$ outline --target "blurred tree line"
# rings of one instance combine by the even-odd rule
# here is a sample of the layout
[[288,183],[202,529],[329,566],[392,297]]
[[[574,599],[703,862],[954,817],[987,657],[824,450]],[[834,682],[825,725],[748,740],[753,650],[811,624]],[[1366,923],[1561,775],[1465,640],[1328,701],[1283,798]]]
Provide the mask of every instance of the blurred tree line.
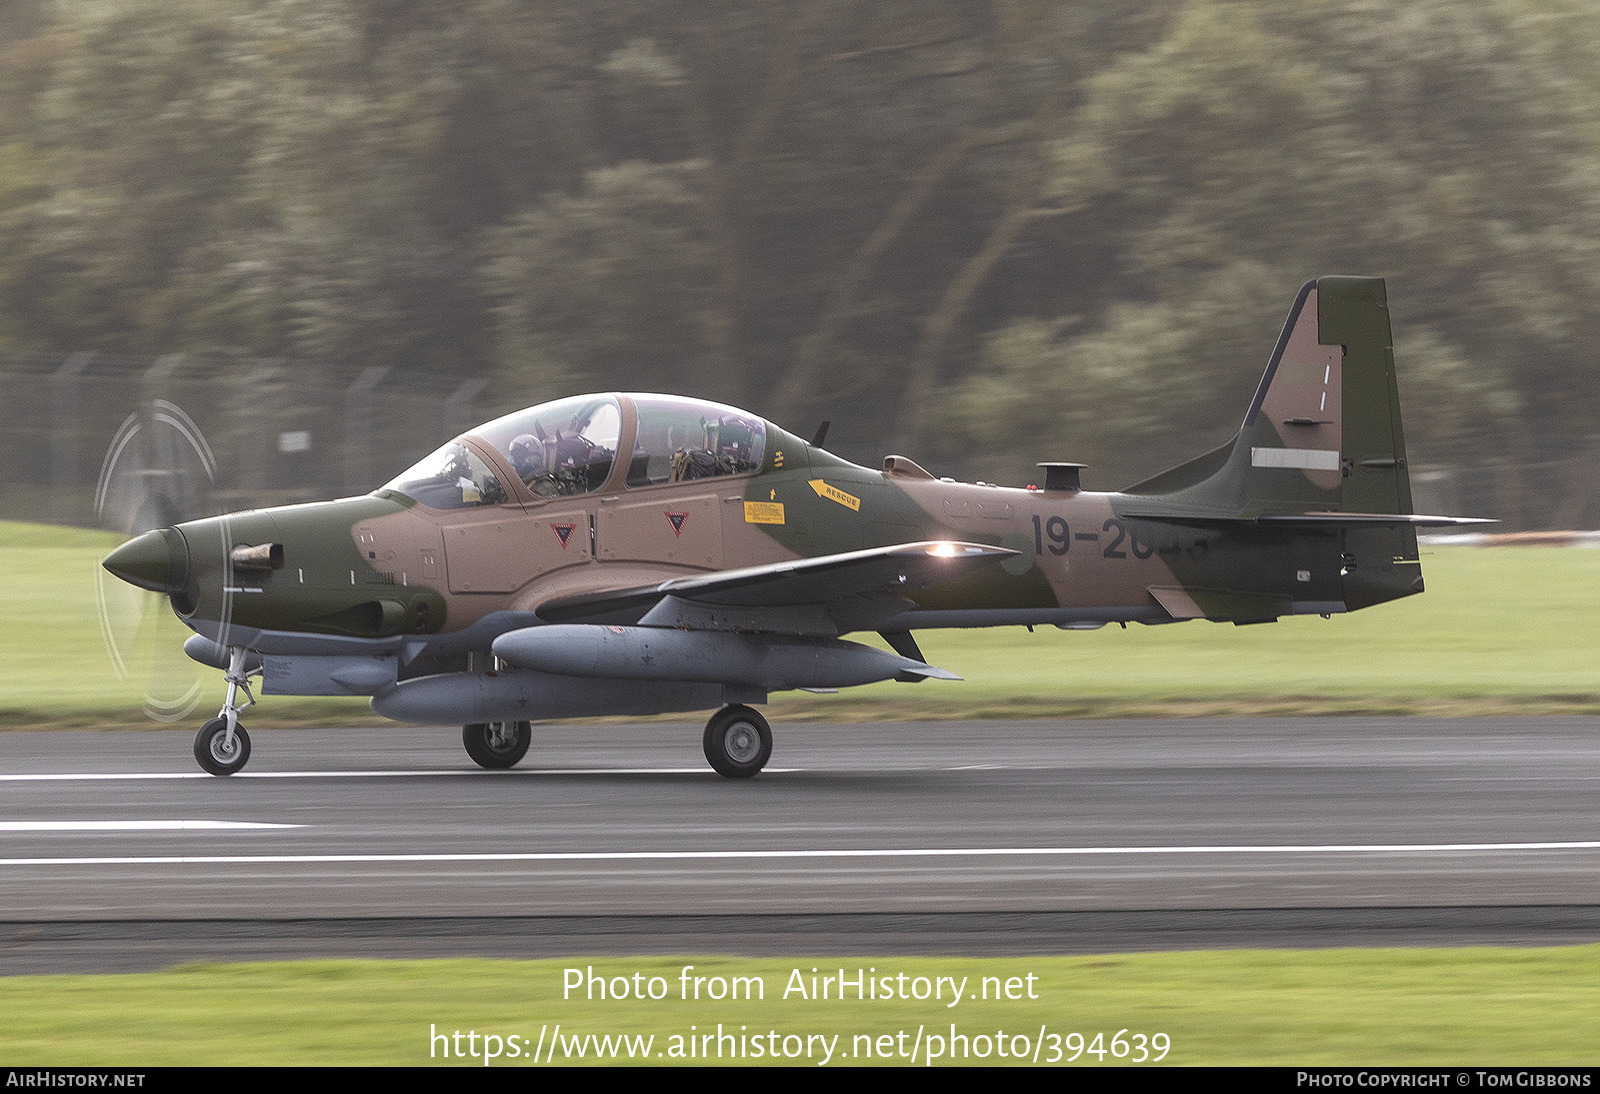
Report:
[[380,363],[404,376],[490,375],[508,399],[531,402],[594,389],[680,391],[750,407],[803,433],[830,417],[833,447],[865,461],[903,450],[937,471],[1021,483],[1035,458],[1088,461],[1091,484],[1115,488],[1232,434],[1298,285],[1323,272],[1387,276],[1413,459],[1480,464],[1590,448],[1600,387],[1600,9],[1590,0],[1016,0],[692,0],[5,0],[0,18],[0,348],[309,357],[344,375]]

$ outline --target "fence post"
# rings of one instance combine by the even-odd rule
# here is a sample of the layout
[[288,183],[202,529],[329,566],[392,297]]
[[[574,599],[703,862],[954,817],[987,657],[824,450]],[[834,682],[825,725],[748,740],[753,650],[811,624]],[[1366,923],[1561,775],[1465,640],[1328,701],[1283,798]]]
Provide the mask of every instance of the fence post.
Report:
[[276,389],[281,379],[283,358],[256,359],[245,375],[245,388],[252,405],[249,421],[241,439],[240,451],[239,486],[253,505],[261,505],[260,498],[269,486],[268,469],[276,454],[276,432],[280,425]]
[[478,424],[473,409],[476,400],[488,384],[487,378],[471,378],[462,382],[443,403],[443,432],[448,437],[453,437]]
[[354,382],[346,389],[345,458],[345,488],[347,493],[366,493],[378,485],[372,482],[372,450],[376,434],[373,427],[376,410],[375,390],[390,370],[389,366],[369,366],[363,370]]
[[[142,373],[140,382],[141,402],[139,410],[146,435],[145,450],[151,461],[149,470],[161,473],[160,488],[176,506],[181,519],[189,519],[200,514],[191,511],[189,505],[196,487],[178,474],[178,469],[184,466],[183,458],[176,449],[174,437],[170,429],[156,428],[155,403],[168,395],[171,378],[183,362],[183,355],[163,355]],[[146,487],[155,487],[155,480],[147,480]]]
[[52,376],[51,467],[51,495],[50,518],[56,524],[75,524],[82,514],[79,504],[78,473],[79,468],[81,384],[82,374],[95,356],[92,351],[71,354]]

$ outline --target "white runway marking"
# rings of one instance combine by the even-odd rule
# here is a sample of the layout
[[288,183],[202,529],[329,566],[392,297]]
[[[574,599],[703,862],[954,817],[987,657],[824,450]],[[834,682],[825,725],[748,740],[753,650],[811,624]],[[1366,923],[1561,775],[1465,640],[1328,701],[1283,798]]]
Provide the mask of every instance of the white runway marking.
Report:
[[303,827],[305,825],[282,823],[214,820],[101,820],[97,821],[0,821],[0,832],[69,831],[119,831],[249,829],[278,829]]
[[[504,777],[511,776],[602,775],[692,774],[711,776],[715,773],[706,765],[686,768],[596,769],[520,769],[492,771],[477,769],[270,772],[241,772],[227,777],[234,780],[251,779],[374,778],[440,776]],[[99,781],[122,781],[196,779],[208,780],[219,778],[202,771],[186,772],[0,774],[0,782]],[[770,767],[763,769],[766,774],[794,773],[805,769]]]
[[482,853],[354,854],[73,857],[0,859],[0,866],[204,864],[294,864],[419,863],[752,860],[1001,857],[1044,857],[1246,854],[1336,855],[1341,854],[1444,854],[1546,851],[1600,850],[1600,841],[1445,844],[1140,846],[1126,847],[1075,847],[840,849]]

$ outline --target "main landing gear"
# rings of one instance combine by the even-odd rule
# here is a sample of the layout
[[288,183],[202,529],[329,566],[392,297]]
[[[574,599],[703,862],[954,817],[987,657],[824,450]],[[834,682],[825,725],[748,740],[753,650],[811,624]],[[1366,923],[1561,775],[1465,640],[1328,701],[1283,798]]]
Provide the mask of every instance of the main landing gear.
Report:
[[[238,722],[240,712],[256,704],[249,683],[250,672],[246,668],[247,651],[242,647],[230,647],[230,661],[225,676],[228,686],[225,702],[218,716],[202,726],[195,739],[194,754],[201,768],[215,776],[227,776],[241,770],[249,759],[251,749],[249,736]],[[244,691],[246,702],[241,705],[237,702],[240,689]]]
[[772,737],[769,725],[762,715],[748,706],[732,705],[722,709],[709,720],[703,737],[704,752],[711,766],[726,778],[750,778],[760,772],[771,755]]
[[489,769],[509,769],[523,758],[531,743],[531,723],[526,721],[467,724],[463,729],[463,743],[468,754],[479,766]]

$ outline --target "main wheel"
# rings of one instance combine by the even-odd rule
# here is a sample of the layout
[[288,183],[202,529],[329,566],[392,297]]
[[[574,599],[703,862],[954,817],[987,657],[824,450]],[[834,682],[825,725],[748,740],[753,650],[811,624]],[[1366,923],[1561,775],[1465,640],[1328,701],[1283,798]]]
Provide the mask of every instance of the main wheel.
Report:
[[241,770],[249,759],[251,748],[249,736],[242,726],[236,726],[231,747],[227,744],[227,719],[219,717],[205,723],[197,734],[194,745],[194,755],[200,766],[214,776],[227,776]]
[[768,724],[761,714],[748,706],[734,705],[722,709],[709,720],[704,735],[704,752],[711,766],[726,778],[749,778],[760,772],[770,757],[772,746],[772,736]]
[[463,730],[463,743],[468,754],[479,766],[490,769],[507,769],[518,763],[525,755],[531,743],[531,724],[527,721],[467,724]]

